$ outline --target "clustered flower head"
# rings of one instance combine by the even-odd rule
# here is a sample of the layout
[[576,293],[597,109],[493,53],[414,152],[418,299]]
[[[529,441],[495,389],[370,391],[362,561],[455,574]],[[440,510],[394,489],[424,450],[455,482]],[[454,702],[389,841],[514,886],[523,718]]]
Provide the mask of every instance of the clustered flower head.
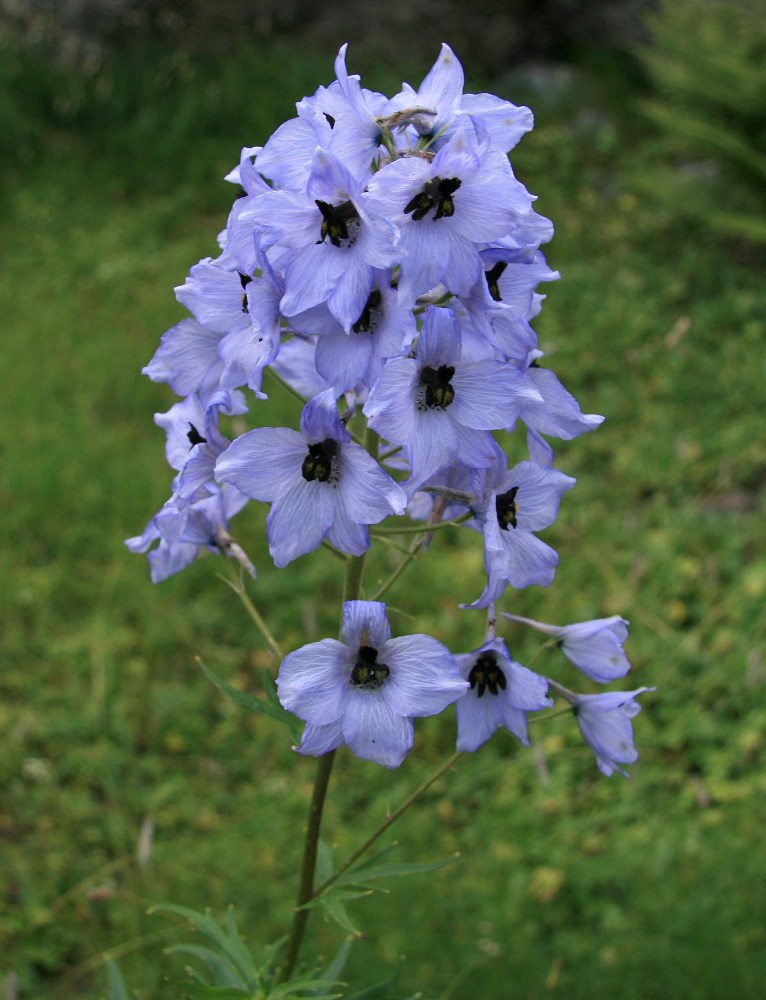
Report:
[[[553,582],[558,553],[537,535],[555,521],[562,498],[576,481],[556,468],[548,436],[569,439],[599,426],[603,417],[586,413],[546,366],[532,323],[543,302],[537,286],[557,278],[540,248],[552,237],[553,225],[533,209],[534,198],[514,174],[508,154],[533,124],[531,111],[490,94],[465,94],[462,66],[447,44],[418,88],[405,84],[393,98],[368,90],[347,70],[345,45],[335,61],[335,79],[298,103],[296,116],[279,127],[263,146],[246,147],[227,179],[239,187],[220,239],[220,253],[193,266],[175,295],[191,314],[166,332],[144,373],[184,398],[155,420],[167,433],[167,457],[176,474],[168,501],[129,548],[149,554],[153,581],[161,581],[190,563],[203,548],[232,557],[254,576],[255,568],[231,534],[229,520],[251,500],[270,505],[266,526],[270,555],[280,568],[327,543],[350,556],[361,556],[370,546],[370,527],[390,516],[432,520],[457,517],[482,540],[486,573],[485,591],[466,608],[489,608],[508,590]],[[308,723],[299,751],[318,755],[345,743],[361,757],[397,767],[412,744],[412,717],[436,713],[457,700],[459,748],[475,750],[501,725],[527,743],[526,713],[551,705],[546,679],[515,662],[502,641],[489,634],[481,649],[456,657],[427,635],[391,639],[383,604],[359,601],[346,604],[342,640],[311,643],[284,659],[278,687],[283,704]],[[553,631],[566,655],[593,680],[603,683],[625,673],[623,619]],[[298,428],[269,426],[264,378],[267,370],[305,400]],[[592,711],[581,707],[578,718],[586,738],[599,729],[599,765],[609,758],[608,730],[586,723]],[[521,424],[526,428],[521,461],[510,463],[502,445]],[[218,422],[240,428],[250,407],[259,425],[228,440]]]

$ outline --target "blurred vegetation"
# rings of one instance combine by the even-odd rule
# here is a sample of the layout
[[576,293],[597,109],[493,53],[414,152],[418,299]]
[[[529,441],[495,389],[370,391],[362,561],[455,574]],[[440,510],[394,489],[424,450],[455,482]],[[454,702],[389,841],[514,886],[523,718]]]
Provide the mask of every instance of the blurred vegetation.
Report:
[[762,0],[660,0],[656,11],[647,19],[652,39],[640,54],[656,92],[642,104],[645,112],[659,128],[658,152],[665,169],[650,172],[646,179],[664,194],[664,204],[675,219],[691,220],[700,236],[706,228],[761,245],[766,244],[766,6]]
[[[163,331],[184,314],[171,294],[195,260],[212,253],[233,193],[220,176],[291,113],[294,101],[332,78],[332,55],[270,42],[221,59],[147,46],[112,55],[87,78],[7,42],[0,57],[0,129],[9,140],[2,165],[0,305],[4,328],[4,382],[0,402],[0,575],[5,582],[0,681],[0,981],[13,999],[102,998],[119,973],[138,999],[173,997],[181,965],[161,949],[189,933],[146,911],[154,903],[237,908],[237,922],[254,948],[280,936],[287,926],[313,768],[266,724],[222,697],[193,666],[196,654],[234,685],[256,692],[273,659],[207,558],[158,588],[151,587],[145,562],[122,548],[167,497],[170,477],[152,414],[171,405],[170,392],[139,375]],[[632,620],[633,683],[659,686],[635,724],[642,758],[630,781],[601,779],[570,718],[533,728],[534,750],[523,753],[506,733],[460,764],[397,829],[400,860],[434,861],[460,850],[460,861],[353,909],[367,939],[355,944],[347,973],[354,987],[391,976],[428,998],[667,998],[760,1000],[766,975],[766,870],[760,845],[766,816],[765,445],[764,440],[766,297],[747,231],[714,227],[701,208],[692,238],[664,196],[668,176],[681,184],[686,170],[657,155],[657,134],[638,106],[651,95],[628,61],[594,56],[585,64],[507,71],[494,80],[468,80],[534,106],[538,126],[513,154],[514,167],[558,228],[549,259],[562,273],[537,324],[550,364],[587,411],[608,416],[602,429],[557,449],[559,467],[579,480],[546,538],[562,555],[555,585],[506,596],[503,608],[558,623],[620,612]],[[481,554],[474,538],[442,534],[391,595],[394,629],[434,633],[457,652],[478,646],[484,618],[455,608],[482,590]],[[260,570],[252,595],[287,648],[335,632],[341,579],[323,552],[312,554],[282,572],[269,565],[261,511],[247,509],[234,526]],[[419,724],[415,750],[400,771],[387,772],[340,754],[325,835],[342,858],[452,750],[454,722],[444,717]],[[370,86],[391,91],[403,76],[416,83],[436,55],[436,47],[408,68],[352,65]],[[704,155],[722,171],[743,167],[724,144],[701,144]],[[334,930],[315,921],[307,951],[335,952]],[[536,646],[510,624],[504,632],[518,660],[528,661]],[[371,561],[370,580],[385,577],[396,557],[385,551]],[[725,85],[744,109],[746,84],[733,72]],[[695,107],[713,125],[719,112],[695,93]],[[567,665],[552,659],[543,666],[568,683]],[[275,393],[271,405],[285,420],[292,404]],[[732,41],[718,35],[721,61]]]

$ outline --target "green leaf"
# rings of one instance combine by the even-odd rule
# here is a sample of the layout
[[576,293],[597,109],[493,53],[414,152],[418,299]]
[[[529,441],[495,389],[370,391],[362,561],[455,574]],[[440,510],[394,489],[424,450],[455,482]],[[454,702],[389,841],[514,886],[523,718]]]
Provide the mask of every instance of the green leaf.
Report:
[[[336,981],[344,969],[354,942],[355,938],[351,936],[344,939],[337,953],[325,970],[325,974],[332,982]],[[319,991],[317,996],[325,996],[325,993]]]
[[292,1000],[309,996],[322,996],[329,1000],[337,1000],[343,996],[339,993],[328,993],[330,988],[340,985],[338,981],[320,977],[318,970],[314,969],[298,975],[286,982],[278,984],[267,993],[267,1000]]
[[259,1000],[252,992],[230,987],[220,987],[194,983],[188,983],[181,987],[186,995],[194,1000]]
[[[191,955],[203,961],[209,969],[214,985],[221,987],[231,987],[242,988],[241,979],[226,958],[214,949],[203,945],[186,943],[171,946],[166,950],[171,954],[186,954]],[[190,969],[190,971],[200,983],[205,984],[204,978],[198,975],[194,970]]]
[[376,866],[372,868],[364,867],[353,868],[341,875],[336,881],[335,885],[355,885],[364,886],[367,882],[387,877],[398,877],[435,871],[445,867],[454,862],[459,855],[455,854],[451,857],[440,861],[428,863],[394,863]]
[[130,1000],[129,994],[125,982],[118,966],[114,960],[108,958],[105,963],[107,971],[108,981],[108,996],[109,1000]]
[[172,904],[165,904],[151,908],[150,913],[160,912],[171,913],[181,917],[186,920],[217,947],[217,952],[226,959],[240,986],[247,989],[256,981],[256,972],[252,957],[236,931],[231,910],[227,916],[228,933],[219,924],[208,911],[202,913],[185,907]]
[[339,893],[328,892],[328,894],[320,897],[316,900],[311,902],[319,906],[325,913],[330,918],[336,922],[340,927],[357,938],[362,937],[362,933],[356,928],[352,924],[341,901],[341,897]]
[[197,662],[208,679],[235,702],[250,710],[266,715],[287,726],[290,731],[293,742],[299,742],[300,736],[300,725],[295,716],[285,710],[279,702],[274,684],[267,672],[264,673],[265,699],[253,695],[233,688],[222,679],[197,656]]

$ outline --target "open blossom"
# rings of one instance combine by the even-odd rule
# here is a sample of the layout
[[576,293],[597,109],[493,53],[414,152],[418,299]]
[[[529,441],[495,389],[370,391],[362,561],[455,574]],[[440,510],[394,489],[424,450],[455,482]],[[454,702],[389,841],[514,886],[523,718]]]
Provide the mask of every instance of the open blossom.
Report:
[[476,509],[484,540],[484,557],[487,574],[487,584],[483,593],[470,607],[487,607],[500,596],[508,585],[518,589],[534,584],[546,586],[552,582],[559,557],[552,548],[536,536],[535,532],[550,526],[555,521],[562,495],[574,486],[575,480],[554,469],[531,462],[521,462],[508,471],[497,467],[489,470],[483,496]]
[[463,94],[464,76],[462,66],[450,46],[443,42],[439,56],[417,90],[406,84],[390,103],[391,109],[417,108],[430,113],[415,117],[412,128],[418,135],[432,138],[437,149],[448,140],[467,117],[481,123],[493,147],[505,153],[515,146],[523,134],[533,127],[533,116],[529,108],[518,106],[489,94]]
[[408,350],[417,332],[416,320],[411,307],[400,303],[388,271],[376,270],[373,274],[373,284],[369,295],[357,319],[346,332],[324,303],[290,317],[290,328],[298,334],[316,336],[314,359],[316,370],[340,394],[352,389],[371,388],[379,378],[386,359],[398,356]]
[[403,157],[393,161],[374,175],[368,186],[371,199],[377,211],[391,220],[400,232],[399,244],[403,252],[399,283],[400,295],[407,301],[442,282],[449,291],[467,296],[483,272],[479,250],[481,245],[501,239],[510,233],[531,207],[532,197],[515,178],[505,155],[491,148],[486,140],[477,143],[473,128],[466,124],[431,160],[419,156]]
[[358,319],[372,290],[374,269],[388,268],[399,262],[403,253],[398,247],[398,231],[341,162],[326,150],[316,149],[306,191],[271,190],[254,200],[246,216],[253,224],[256,238],[267,252],[275,246],[279,255],[273,266],[284,276],[284,294],[280,303],[282,315],[289,317],[324,302],[343,328],[348,331]]
[[283,567],[296,558],[318,547],[325,538],[341,550],[359,556],[369,548],[369,524],[376,523],[390,515],[403,513],[406,503],[405,494],[364,448],[354,443],[340,420],[333,390],[326,390],[308,403],[302,412],[300,433],[289,428],[257,428],[242,435],[217,459],[216,476],[220,482],[230,483],[249,497],[273,504],[266,523],[270,550],[276,565]]
[[370,426],[392,443],[404,446],[413,472],[407,486],[411,492],[448,463],[459,460],[464,465],[480,468],[492,465],[497,453],[491,430],[501,428],[514,419],[526,396],[536,397],[536,390],[514,366],[490,359],[473,361],[462,359],[460,329],[452,310],[432,306],[427,309],[414,357],[393,358],[386,363],[364,407]]
[[488,740],[498,728],[503,727],[513,733],[526,747],[529,743],[527,732],[527,713],[552,706],[553,702],[547,695],[548,685],[546,680],[513,660],[503,640],[498,638],[489,640],[472,653],[455,656],[460,673],[469,682],[469,689],[456,704],[458,729],[457,751],[475,751]]
[[440,642],[425,634],[393,638],[382,602],[351,601],[344,604],[341,640],[327,639],[304,646],[284,657],[276,683],[281,704],[308,723],[298,750],[303,754],[320,755],[345,744],[358,756],[390,768],[398,767],[414,743],[413,718],[437,714],[465,692],[467,685],[458,672],[454,657]]

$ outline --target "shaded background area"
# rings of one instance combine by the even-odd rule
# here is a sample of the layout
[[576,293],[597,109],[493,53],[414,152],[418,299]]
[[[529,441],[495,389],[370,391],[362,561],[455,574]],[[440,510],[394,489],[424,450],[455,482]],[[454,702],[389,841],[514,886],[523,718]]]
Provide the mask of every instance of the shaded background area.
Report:
[[[0,689],[0,980],[8,998],[107,997],[106,959],[112,955],[137,998],[176,997],[184,961],[161,950],[189,931],[147,911],[154,902],[237,909],[241,930],[255,949],[284,933],[313,768],[267,727],[213,690],[194,665],[197,654],[236,686],[256,693],[273,658],[206,558],[160,588],[151,587],[145,562],[122,548],[167,498],[170,477],[152,415],[174,402],[170,392],[139,375],[165,329],[184,315],[171,294],[197,259],[212,254],[234,192],[222,179],[244,146],[262,142],[304,95],[331,81],[337,44],[349,40],[349,67],[370,87],[394,93],[404,78],[416,86],[446,39],[464,62],[468,91],[490,90],[534,109],[537,127],[512,154],[513,167],[557,226],[548,259],[561,272],[536,325],[550,365],[587,410],[608,417],[599,431],[557,448],[558,466],[579,480],[546,538],[562,556],[555,585],[506,595],[502,608],[553,622],[622,613],[632,621],[633,684],[659,686],[635,724],[642,758],[630,781],[601,779],[569,718],[533,729],[534,749],[523,752],[506,733],[463,762],[397,830],[400,860],[434,860],[461,851],[459,862],[352,908],[367,937],[353,949],[347,977],[355,988],[397,976],[386,996],[462,997],[759,998],[766,973],[766,868],[761,847],[766,811],[765,467],[766,20],[761,2],[456,4],[281,4],[45,3],[2,0],[0,24],[0,296],[4,375],[0,400],[0,576],[3,580]],[[458,653],[481,643],[483,618],[455,610],[482,590],[481,555],[473,538],[442,534],[391,596],[394,629],[434,633]],[[233,525],[259,567],[252,595],[288,649],[335,632],[341,580],[319,552],[279,572],[268,563],[261,510],[249,509]],[[455,723],[448,717],[425,721],[404,768],[389,774],[341,754],[326,830],[341,859],[451,751]],[[317,920],[307,949],[333,954],[336,931]],[[534,656],[535,643],[510,624],[504,634],[521,663]],[[371,581],[388,574],[396,557],[383,552],[371,561]],[[295,420],[292,405],[273,390],[275,422]],[[574,685],[565,665],[552,658],[543,667]]]
[[319,4],[306,0],[189,0],[171,3],[160,0],[4,0],[0,10],[28,42],[45,45],[59,60],[94,65],[117,47],[139,40],[152,39],[190,53],[232,53],[244,42],[256,44],[287,37],[297,44],[308,44],[320,51],[336,50],[344,41],[354,46],[362,59],[396,60],[399,65],[418,60],[425,50],[447,38],[460,39],[463,60],[477,73],[494,74],[513,63],[570,58],[579,48],[612,47],[625,49],[645,32],[640,16],[650,0],[621,0],[617,2],[573,0],[488,0],[477,9],[456,0],[392,0],[384,5],[366,0],[340,0]]

